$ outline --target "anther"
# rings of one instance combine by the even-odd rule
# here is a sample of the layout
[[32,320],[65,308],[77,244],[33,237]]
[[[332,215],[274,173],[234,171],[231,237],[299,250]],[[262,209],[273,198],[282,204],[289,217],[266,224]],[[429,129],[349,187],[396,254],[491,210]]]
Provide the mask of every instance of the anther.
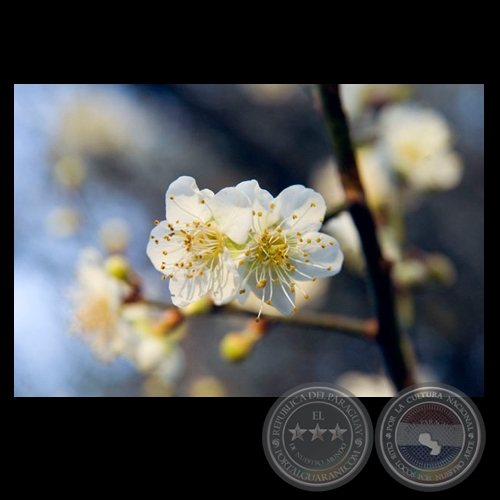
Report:
[[310,205],[311,208],[316,207],[316,205],[313,201]]
[[262,279],[257,285],[258,288],[264,288],[266,286],[267,282],[267,280],[266,279]]

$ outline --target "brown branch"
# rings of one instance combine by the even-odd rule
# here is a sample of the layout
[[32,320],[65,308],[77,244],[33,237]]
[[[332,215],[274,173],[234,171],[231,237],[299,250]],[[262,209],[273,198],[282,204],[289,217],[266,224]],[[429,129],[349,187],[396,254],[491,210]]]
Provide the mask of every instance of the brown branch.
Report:
[[[372,339],[376,338],[378,330],[378,322],[374,319],[364,320],[350,317],[334,315],[329,313],[302,311],[289,316],[277,315],[266,315],[261,317],[270,324],[279,323],[287,323],[292,325],[301,326],[313,327],[318,329],[331,331],[334,330],[339,332],[360,335]],[[215,308],[214,311],[232,314],[244,315],[248,317],[255,317],[256,313],[254,310],[246,309],[229,304],[227,305]]]
[[393,380],[397,389],[400,390],[414,383],[414,378],[410,370],[411,365],[403,348],[395,311],[393,286],[390,276],[390,263],[383,258],[377,238],[375,223],[367,204],[363,187],[359,175],[354,152],[350,138],[348,124],[341,105],[339,90],[339,84],[319,84],[320,93],[323,105],[324,113],[330,135],[338,161],[341,177],[347,200],[350,204],[349,211],[359,232],[372,286],[376,312],[379,326],[379,332],[376,339],[380,346],[389,374]]
[[[343,316],[339,316],[328,313],[302,311],[288,316],[278,315],[263,315],[261,320],[266,321],[270,324],[285,323],[298,326],[304,326],[316,328],[321,330],[336,331],[343,333],[353,334],[367,338],[372,339],[376,338],[378,330],[378,324],[375,318],[365,320]],[[249,318],[256,318],[257,312],[254,310],[236,306],[231,304],[221,306],[215,306],[200,313],[206,315],[223,314],[243,316]],[[160,309],[166,309],[173,308],[183,314],[182,309],[178,309],[173,305],[147,299],[143,299],[144,303]]]

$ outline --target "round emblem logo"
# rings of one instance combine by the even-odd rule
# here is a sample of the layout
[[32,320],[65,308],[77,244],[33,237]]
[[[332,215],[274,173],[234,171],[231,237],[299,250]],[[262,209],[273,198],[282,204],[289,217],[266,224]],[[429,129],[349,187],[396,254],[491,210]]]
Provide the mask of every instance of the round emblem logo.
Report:
[[323,383],[303,385],[290,390],[278,399],[270,410],[266,418],[263,430],[263,446],[268,461],[277,474],[290,484],[302,489],[317,491],[329,490],[343,485],[351,480],[361,471],[369,457],[372,448],[373,438],[372,424],[368,413],[362,403],[353,395],[341,387]]
[[447,489],[462,481],[471,473],[479,461],[484,447],[485,433],[483,420],[477,408],[469,398],[455,388],[439,383],[415,385],[401,392],[389,401],[378,420],[375,435],[377,453],[387,471],[399,482],[413,489],[424,491],[434,491]]

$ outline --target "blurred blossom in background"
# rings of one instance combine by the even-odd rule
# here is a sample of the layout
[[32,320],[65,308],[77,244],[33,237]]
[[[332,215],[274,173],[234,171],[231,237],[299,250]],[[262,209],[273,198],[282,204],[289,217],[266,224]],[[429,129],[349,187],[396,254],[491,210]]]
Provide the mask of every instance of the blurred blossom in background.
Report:
[[[274,196],[289,185],[302,184],[321,192],[331,210],[346,200],[312,84],[32,85],[14,85],[14,396],[278,396],[295,385],[319,380],[341,384],[359,396],[385,396],[394,393],[377,346],[370,340],[283,323],[272,327],[264,336],[240,316],[197,315],[206,305],[198,304],[182,325],[174,310],[162,311],[136,301],[138,296],[169,304],[168,282],[162,281],[145,253],[153,221],[165,219],[165,190],[180,175],[194,176],[199,186],[215,191],[254,178]],[[419,381],[439,381],[453,385],[471,396],[484,395],[484,84],[342,84],[342,95],[368,200],[376,219],[384,255],[394,262],[393,275],[401,324],[414,343]],[[345,255],[345,269],[333,279],[307,284],[311,299],[299,307],[362,318],[372,315],[359,238],[349,215],[344,213],[329,220],[322,229],[337,238]],[[85,329],[98,333],[89,338]]]

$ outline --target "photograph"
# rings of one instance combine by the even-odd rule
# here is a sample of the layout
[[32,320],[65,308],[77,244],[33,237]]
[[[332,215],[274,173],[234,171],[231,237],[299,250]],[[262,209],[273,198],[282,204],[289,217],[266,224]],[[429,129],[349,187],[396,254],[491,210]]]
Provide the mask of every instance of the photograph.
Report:
[[[484,84],[14,84],[14,397],[188,397],[277,398],[307,384],[321,383],[362,399],[394,397],[418,384],[441,384],[471,398],[484,397]],[[320,408],[313,411],[307,429],[297,419],[284,432],[291,446],[317,446],[324,438],[342,448],[344,430],[355,426],[347,417],[322,430]],[[406,417],[407,443],[438,457],[453,447],[432,437],[432,429],[409,438],[414,422]],[[460,416],[456,405],[442,414]]]

